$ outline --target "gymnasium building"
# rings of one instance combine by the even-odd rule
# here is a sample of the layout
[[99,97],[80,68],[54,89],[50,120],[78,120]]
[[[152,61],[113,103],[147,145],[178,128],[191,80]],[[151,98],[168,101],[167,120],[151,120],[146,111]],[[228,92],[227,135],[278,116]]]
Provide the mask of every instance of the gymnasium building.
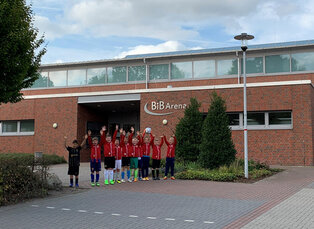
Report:
[[[67,156],[67,152],[64,148],[64,135],[68,136],[69,141],[77,138],[80,142],[87,131],[91,129],[94,135],[98,135],[102,125],[107,125],[112,133],[116,124],[128,130],[133,125],[137,131],[151,126],[153,133],[157,136],[164,134],[168,136],[172,134],[191,97],[195,97],[202,103],[201,112],[207,113],[210,103],[210,95],[214,90],[225,99],[234,143],[239,157],[243,157],[243,97],[242,52],[239,46],[210,49],[127,56],[122,59],[104,60],[44,65],[40,67],[40,77],[31,88],[23,90],[24,100],[15,104],[4,104],[0,106],[0,153],[23,152],[29,153],[40,152]],[[247,78],[248,120],[248,146],[249,158],[270,164],[293,165],[313,165],[314,135],[314,91],[312,81],[314,77],[314,40],[248,46],[246,66]],[[81,161],[89,161],[89,149],[83,149]],[[163,125],[163,120],[167,120],[167,125]]]

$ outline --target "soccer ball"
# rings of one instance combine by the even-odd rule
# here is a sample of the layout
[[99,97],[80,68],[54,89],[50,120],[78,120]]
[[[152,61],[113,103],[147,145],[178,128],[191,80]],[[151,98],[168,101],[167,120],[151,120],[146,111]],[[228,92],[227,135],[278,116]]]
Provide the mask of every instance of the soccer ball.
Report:
[[145,130],[145,132],[149,134],[150,132],[151,134],[151,128],[147,127]]
[[168,122],[165,118],[162,122],[165,126]]
[[58,124],[57,123],[53,123],[53,127],[55,130],[58,126]]

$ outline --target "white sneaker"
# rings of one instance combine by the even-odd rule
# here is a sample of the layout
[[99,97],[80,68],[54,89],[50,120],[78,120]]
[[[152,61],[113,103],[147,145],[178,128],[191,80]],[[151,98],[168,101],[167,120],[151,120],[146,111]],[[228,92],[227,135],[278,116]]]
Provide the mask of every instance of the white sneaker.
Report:
[[128,182],[132,182],[132,180],[130,179],[128,179]]
[[125,183],[125,180],[123,179],[120,181],[123,183]]

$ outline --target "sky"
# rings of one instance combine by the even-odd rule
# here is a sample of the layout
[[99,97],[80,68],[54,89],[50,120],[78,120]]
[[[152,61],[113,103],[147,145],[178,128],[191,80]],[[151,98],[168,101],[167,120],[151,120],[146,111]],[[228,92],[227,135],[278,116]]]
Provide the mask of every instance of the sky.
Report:
[[183,0],[27,0],[27,4],[31,4],[34,15],[34,25],[39,31],[39,35],[44,35],[47,52],[42,59],[42,64],[59,63],[120,58],[128,55],[197,49],[216,48],[241,45],[239,41],[234,40],[234,36],[244,32],[254,35],[255,39],[250,41],[249,44],[260,44],[314,39],[314,0]]

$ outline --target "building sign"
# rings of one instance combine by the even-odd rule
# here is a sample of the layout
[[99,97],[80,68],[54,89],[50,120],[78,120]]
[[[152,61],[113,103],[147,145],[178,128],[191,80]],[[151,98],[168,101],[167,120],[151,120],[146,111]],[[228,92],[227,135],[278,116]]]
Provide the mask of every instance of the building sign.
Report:
[[174,114],[174,111],[168,112],[170,110],[181,110],[186,108],[188,106],[185,104],[173,104],[168,102],[160,101],[152,101],[150,104],[150,111],[148,108],[148,104],[150,103],[146,103],[144,107],[144,111],[148,114],[158,116]]

